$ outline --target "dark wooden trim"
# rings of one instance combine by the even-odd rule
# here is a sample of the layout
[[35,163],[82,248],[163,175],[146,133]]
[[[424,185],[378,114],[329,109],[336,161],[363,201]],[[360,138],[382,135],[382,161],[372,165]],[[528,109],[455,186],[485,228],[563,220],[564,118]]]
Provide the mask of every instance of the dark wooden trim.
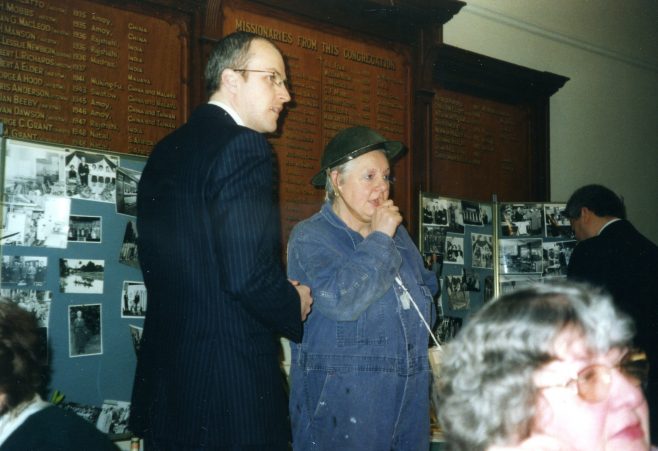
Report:
[[510,103],[526,102],[549,97],[559,90],[570,78],[551,73],[538,71],[447,45],[443,44],[434,51],[435,63],[433,70],[433,80],[448,89]]
[[418,29],[424,27],[442,25],[447,22],[465,6],[466,2],[454,0],[300,0],[255,0],[253,2],[274,7],[282,11],[346,28],[353,31],[368,34],[379,39],[384,39],[398,42],[404,44],[412,44],[416,40]]

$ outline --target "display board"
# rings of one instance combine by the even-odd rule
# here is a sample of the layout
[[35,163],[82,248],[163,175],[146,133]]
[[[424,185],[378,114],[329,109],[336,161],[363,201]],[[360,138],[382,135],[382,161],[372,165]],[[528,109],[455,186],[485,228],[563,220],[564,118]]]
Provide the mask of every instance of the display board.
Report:
[[471,312],[475,311],[494,295],[494,249],[492,204],[439,196],[431,193],[421,192],[419,201],[420,211],[419,247],[427,268],[435,272],[440,284],[440,302],[443,312],[443,318],[435,328],[441,342],[445,342],[455,335]]
[[499,285],[501,294],[526,286],[532,283],[558,278],[565,278],[569,260],[576,243],[568,218],[562,212],[567,204],[557,203],[516,202],[516,203],[498,203],[499,215]]
[[446,341],[455,335],[464,322],[487,301],[493,298],[495,294],[504,294],[530,284],[557,278],[565,278],[568,262],[576,243],[568,219],[561,213],[566,204],[528,202],[498,203],[492,195],[493,201],[488,203],[447,197],[421,191],[419,200],[420,210],[419,247],[427,268],[435,272],[441,284],[440,302],[443,310],[443,319],[436,327],[441,340]]
[[136,359],[136,348],[148,302],[137,259],[135,214],[137,185],[145,161],[143,157],[5,138],[2,142],[2,194],[0,295],[36,313],[48,342],[51,370],[50,392],[63,392],[65,401],[99,407],[107,400],[124,407],[122,411],[127,415],[126,402],[130,400]]

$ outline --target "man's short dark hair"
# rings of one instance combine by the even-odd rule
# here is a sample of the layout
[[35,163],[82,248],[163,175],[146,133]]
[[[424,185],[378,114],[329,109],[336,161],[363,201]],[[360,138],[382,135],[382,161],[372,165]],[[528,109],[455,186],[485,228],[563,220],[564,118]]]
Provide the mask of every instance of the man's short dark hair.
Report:
[[591,184],[582,187],[576,190],[569,199],[563,212],[566,217],[570,219],[576,219],[580,217],[582,208],[586,207],[596,215],[600,217],[610,216],[619,218],[626,219],[626,212],[624,203],[622,198],[609,189],[601,185]]
[[222,38],[215,46],[212,51],[205,69],[205,76],[206,92],[209,97],[215,92],[220,89],[222,72],[226,69],[240,69],[245,67],[248,62],[250,57],[249,51],[252,41],[259,39],[271,43],[271,41],[259,35],[253,33],[241,31],[236,31]]

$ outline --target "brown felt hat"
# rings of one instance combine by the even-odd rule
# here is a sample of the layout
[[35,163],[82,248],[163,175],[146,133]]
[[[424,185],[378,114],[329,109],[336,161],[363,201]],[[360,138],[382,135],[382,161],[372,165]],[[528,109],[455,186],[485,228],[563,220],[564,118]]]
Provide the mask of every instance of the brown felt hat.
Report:
[[326,182],[326,172],[327,170],[341,165],[370,151],[377,150],[382,150],[390,161],[401,154],[404,149],[404,145],[398,141],[389,141],[379,134],[370,128],[365,126],[355,126],[343,130],[334,136],[325,148],[324,152],[321,159],[321,170],[311,180],[312,185],[319,187],[324,187]]

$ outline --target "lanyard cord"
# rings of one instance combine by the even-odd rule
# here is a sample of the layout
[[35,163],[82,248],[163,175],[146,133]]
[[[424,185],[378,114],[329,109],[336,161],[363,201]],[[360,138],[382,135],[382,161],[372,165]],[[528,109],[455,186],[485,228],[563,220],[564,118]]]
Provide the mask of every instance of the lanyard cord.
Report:
[[407,295],[409,295],[408,297],[423,323],[427,329],[435,344],[438,349],[442,348],[439,342],[433,333],[428,323],[422,314],[413,298],[409,293],[407,289],[404,285],[399,275],[397,275],[395,279],[396,282]]

